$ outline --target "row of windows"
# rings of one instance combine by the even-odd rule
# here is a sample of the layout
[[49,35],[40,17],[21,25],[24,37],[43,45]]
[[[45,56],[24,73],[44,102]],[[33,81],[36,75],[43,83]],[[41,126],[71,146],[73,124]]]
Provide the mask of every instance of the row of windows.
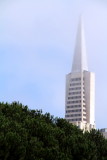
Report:
[[83,116],[86,116],[86,114],[83,114]]
[[81,103],[81,100],[77,100],[79,101],[68,101],[67,104],[72,104],[77,103]]
[[66,113],[77,112],[81,112],[81,109],[78,109],[74,110],[67,110]]
[[70,106],[66,106],[66,108],[80,108],[82,106],[80,105],[74,105]]
[[[73,105],[69,106],[66,106],[66,108],[76,108],[81,107],[81,105]],[[84,112],[86,112],[86,109],[83,109]],[[83,107],[87,108],[86,107],[84,104]]]
[[77,118],[75,119],[70,119],[67,121],[71,122],[76,121],[81,121],[81,118]]
[[[77,77],[79,78],[71,78],[71,81],[81,81],[81,77]],[[83,76],[83,81],[85,81],[85,78]]]
[[69,95],[72,95],[81,94],[81,91],[77,92],[69,92]]
[[74,83],[70,84],[70,86],[82,85],[80,84],[82,83]]
[[76,87],[74,88],[69,88],[69,91],[74,90],[80,90],[82,88],[80,87]]
[[72,78],[71,81],[80,81],[82,79],[80,78]]
[[82,115],[80,114],[74,114],[70,115],[66,115],[65,117],[80,117]]
[[76,96],[72,97],[68,97],[68,99],[80,99],[82,97],[80,96]]

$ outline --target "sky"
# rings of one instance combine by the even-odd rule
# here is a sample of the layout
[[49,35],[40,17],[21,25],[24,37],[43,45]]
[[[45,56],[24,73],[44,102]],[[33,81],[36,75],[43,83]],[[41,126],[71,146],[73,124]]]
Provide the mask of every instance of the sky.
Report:
[[86,43],[88,62],[89,71],[95,72],[96,78],[96,99],[95,112],[96,128],[107,128],[107,92],[106,94],[107,86],[107,75],[106,71],[107,67],[107,4],[106,0],[63,0],[1,0],[0,3],[0,102],[9,102],[18,101],[26,105],[31,109],[42,109],[44,113],[48,112],[56,117],[60,117],[64,118],[65,110],[65,77],[67,73],[71,72],[72,63],[75,45],[77,29],[81,13],[84,18],[85,33]]

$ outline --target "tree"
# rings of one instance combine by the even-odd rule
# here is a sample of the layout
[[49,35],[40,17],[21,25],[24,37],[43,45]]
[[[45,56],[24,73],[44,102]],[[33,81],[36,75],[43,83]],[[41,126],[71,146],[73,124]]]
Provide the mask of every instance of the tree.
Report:
[[102,136],[100,132],[96,130],[92,130],[90,133],[88,132],[83,133],[82,130],[78,129],[75,125],[70,124],[65,120],[61,118],[55,118],[48,113],[44,114],[43,114],[41,110],[31,110],[26,106],[25,106],[18,102],[14,102],[10,104],[6,103],[0,103],[0,159],[5,160],[49,160],[102,160],[106,160],[107,158],[107,140]]

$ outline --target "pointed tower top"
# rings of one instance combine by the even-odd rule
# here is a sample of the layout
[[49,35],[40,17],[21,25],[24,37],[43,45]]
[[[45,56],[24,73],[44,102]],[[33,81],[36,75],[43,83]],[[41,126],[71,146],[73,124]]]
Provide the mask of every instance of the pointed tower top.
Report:
[[72,68],[72,72],[81,72],[85,70],[88,71],[88,67],[87,63],[86,52],[85,40],[84,31],[83,20],[83,16],[81,16],[80,19],[80,21],[78,29],[76,44],[75,51],[74,55]]

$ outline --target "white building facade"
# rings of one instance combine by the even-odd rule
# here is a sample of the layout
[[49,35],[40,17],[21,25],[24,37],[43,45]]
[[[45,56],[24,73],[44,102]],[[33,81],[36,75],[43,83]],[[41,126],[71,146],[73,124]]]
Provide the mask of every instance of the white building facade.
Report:
[[81,19],[79,26],[77,37],[76,46],[73,61],[72,67],[72,71],[68,74],[66,76],[66,89],[65,108],[65,119],[71,123],[75,124],[76,125],[81,129],[85,131],[87,130],[89,131],[93,128],[95,128],[95,77],[94,73],[88,71],[87,61],[86,54],[85,42],[84,33],[84,29],[82,20]]

